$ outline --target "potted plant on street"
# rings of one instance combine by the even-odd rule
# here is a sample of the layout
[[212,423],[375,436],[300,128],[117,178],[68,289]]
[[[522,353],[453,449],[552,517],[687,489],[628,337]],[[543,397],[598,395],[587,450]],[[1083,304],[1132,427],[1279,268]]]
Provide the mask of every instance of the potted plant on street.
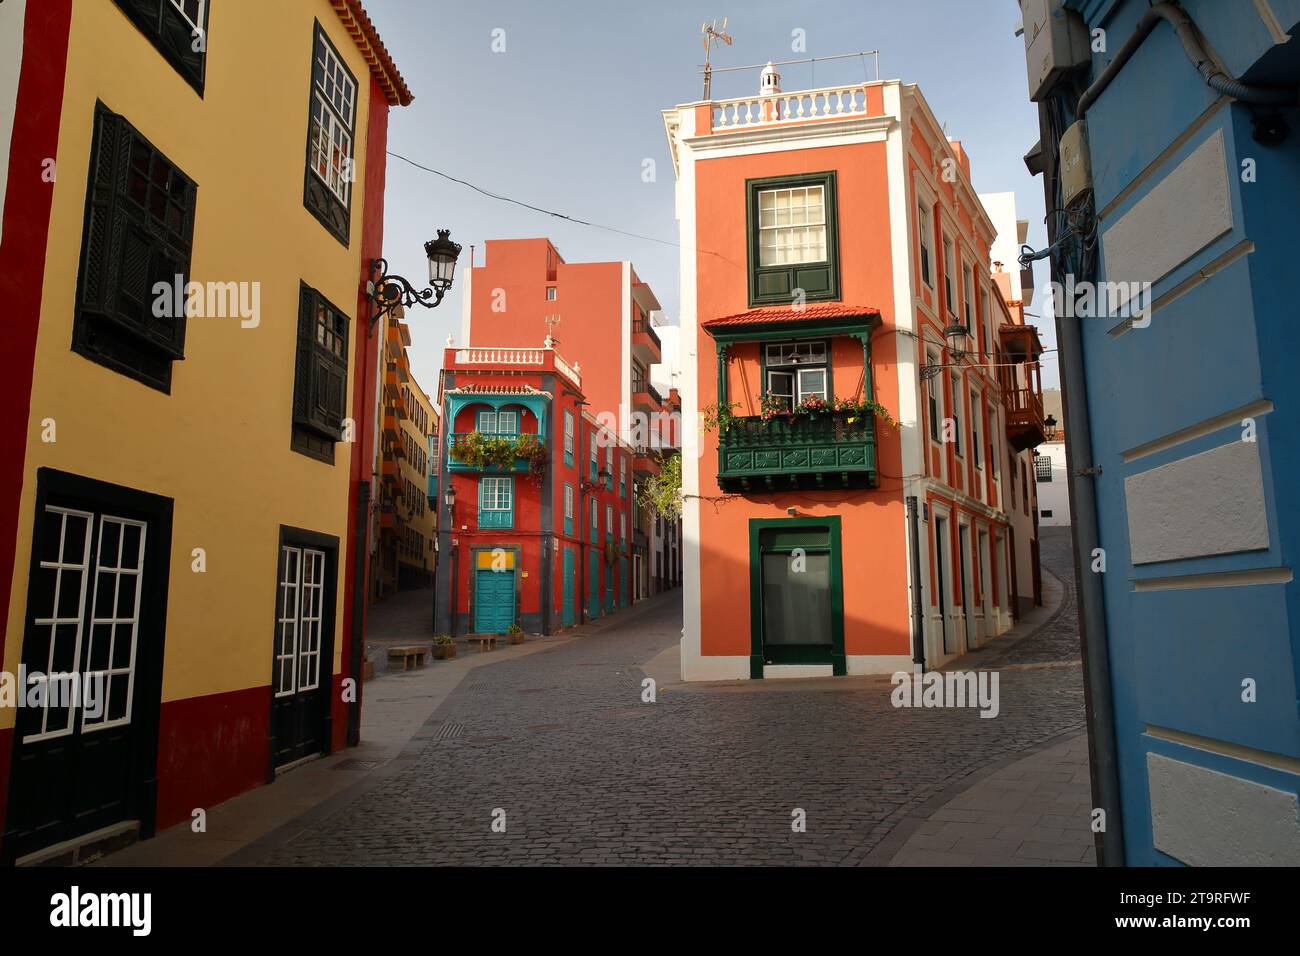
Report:
[[448,635],[439,635],[434,637],[432,648],[432,657],[435,659],[451,659],[456,657],[457,648],[452,637]]
[[522,628],[518,623],[513,623],[507,629],[507,633],[508,643],[512,645],[523,644],[525,641],[525,636]]

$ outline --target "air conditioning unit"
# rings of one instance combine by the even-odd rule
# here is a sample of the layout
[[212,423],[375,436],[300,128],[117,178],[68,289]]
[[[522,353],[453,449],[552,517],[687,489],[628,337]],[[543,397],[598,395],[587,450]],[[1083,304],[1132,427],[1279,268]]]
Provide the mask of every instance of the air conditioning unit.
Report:
[[1045,98],[1063,75],[1088,63],[1091,57],[1087,27],[1078,11],[1065,9],[1062,0],[1020,0],[1028,74],[1028,83],[1031,100],[1038,101]]

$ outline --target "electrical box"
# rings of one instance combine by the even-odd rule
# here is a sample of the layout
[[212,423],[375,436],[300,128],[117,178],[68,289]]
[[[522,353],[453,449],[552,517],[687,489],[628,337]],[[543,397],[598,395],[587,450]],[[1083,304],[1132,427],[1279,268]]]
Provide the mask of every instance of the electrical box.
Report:
[[1060,141],[1059,160],[1059,171],[1063,205],[1067,208],[1084,199],[1091,192],[1092,184],[1085,120],[1078,120],[1067,128]]
[[1038,101],[1046,97],[1064,74],[1090,62],[1089,36],[1086,25],[1077,11],[1065,9],[1062,0],[1020,0],[1028,74],[1028,83],[1031,100]]

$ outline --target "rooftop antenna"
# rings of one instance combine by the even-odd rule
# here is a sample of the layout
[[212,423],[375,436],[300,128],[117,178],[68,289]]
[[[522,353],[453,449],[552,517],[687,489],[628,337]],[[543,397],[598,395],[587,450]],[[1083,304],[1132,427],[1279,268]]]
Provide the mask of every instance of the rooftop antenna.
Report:
[[546,348],[553,348],[555,344],[559,344],[559,340],[553,336],[554,328],[561,322],[561,316],[557,314],[549,314],[543,318],[548,327],[548,332],[544,342]]
[[728,23],[728,18],[724,16],[720,29],[715,18],[712,23],[703,23],[701,27],[702,40],[706,53],[704,68],[703,100],[708,101],[711,97],[711,78],[712,74],[711,61],[711,50],[714,42],[721,42],[729,46],[733,44],[733,38],[726,31]]

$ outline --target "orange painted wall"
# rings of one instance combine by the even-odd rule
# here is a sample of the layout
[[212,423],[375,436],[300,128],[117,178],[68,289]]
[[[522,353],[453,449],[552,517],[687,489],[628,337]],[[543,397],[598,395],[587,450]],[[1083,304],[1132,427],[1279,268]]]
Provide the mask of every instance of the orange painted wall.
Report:
[[[623,268],[621,262],[567,264],[554,257],[555,281],[548,280],[548,249],[554,249],[546,238],[487,240],[483,254],[484,262],[472,271],[470,345],[477,347],[542,347],[548,328],[544,317],[558,314],[562,319],[553,334],[558,341],[557,350],[570,364],[580,363],[583,391],[590,403],[586,410],[598,417],[603,411],[618,415],[623,373]],[[556,300],[546,299],[547,286],[556,286]]]
[[[708,595],[701,608],[701,646],[703,655],[746,655],[750,654],[749,518],[784,518],[792,505],[804,516],[835,515],[841,516],[846,654],[903,655],[909,653],[905,527],[899,433],[878,424],[879,489],[768,494],[723,498],[717,483],[717,434],[705,435],[699,472],[701,592]],[[898,407],[896,352],[899,336],[893,333],[892,261],[885,146],[882,142],[699,161],[696,166],[697,316],[699,322],[747,310],[745,180],[752,178],[836,170],[842,302],[879,308],[884,324],[872,339],[874,397],[896,414]],[[759,391],[757,346],[733,347],[728,371],[731,400],[753,403]],[[843,339],[833,344],[833,387],[837,397],[851,396],[861,374],[861,345],[856,339]],[[710,405],[716,397],[716,356],[713,340],[702,329],[697,336],[700,403]],[[736,414],[750,413],[756,405],[744,405]]]

